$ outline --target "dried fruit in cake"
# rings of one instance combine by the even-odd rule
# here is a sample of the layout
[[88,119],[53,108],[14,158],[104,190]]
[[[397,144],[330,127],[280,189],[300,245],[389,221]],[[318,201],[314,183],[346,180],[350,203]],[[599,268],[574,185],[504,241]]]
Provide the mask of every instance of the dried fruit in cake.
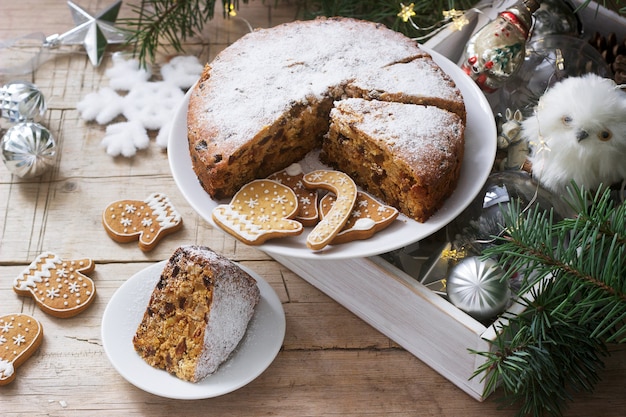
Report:
[[72,317],[82,312],[94,301],[96,290],[93,280],[86,275],[95,269],[95,263],[90,259],[65,260],[50,252],[43,252],[31,264],[16,277],[13,284],[14,291],[20,295],[31,296],[37,305],[45,312],[55,317],[66,318]]
[[424,223],[444,202],[456,188],[464,154],[464,140],[465,122],[456,114],[437,107],[353,98],[339,101],[331,113],[331,125],[320,155],[321,161],[336,169],[347,173],[363,189],[387,204],[395,207],[407,216]]
[[133,338],[134,348],[147,363],[156,368],[162,369],[183,380],[197,382],[216,371],[220,365],[231,355],[244,336],[260,298],[260,293],[255,279],[230,260],[203,246],[182,246],[175,251],[167,262],[153,291],[142,319]]
[[298,211],[298,201],[295,193],[291,188],[276,181],[267,179],[252,181],[241,188],[234,196],[229,204],[221,204],[215,207],[211,215],[217,225],[234,237],[249,245],[258,245],[270,239],[291,236],[296,236],[302,233],[303,225],[294,219]]
[[0,385],[4,385],[8,384],[14,380],[16,376],[16,369],[24,363],[36,351],[43,341],[43,327],[36,319],[28,315],[19,313],[14,313],[0,316]]
[[[413,40],[380,24],[347,18],[321,18],[313,20],[291,22],[266,29],[256,30],[247,34],[222,51],[205,69],[199,81],[190,91],[187,118],[187,134],[192,167],[201,185],[213,199],[231,198],[243,185],[257,178],[264,178],[301,160],[312,150],[320,147],[326,140],[330,122],[329,113],[337,104],[350,97],[406,103],[416,103],[446,109],[459,115],[462,122],[465,118],[465,105],[460,91],[450,77],[442,71],[429,54]],[[411,118],[402,121],[416,131],[422,127]]]
[[144,200],[120,200],[109,204],[103,212],[102,222],[107,233],[115,241],[125,243],[137,240],[139,248],[144,251],[151,251],[164,236],[179,230],[183,224],[182,218],[168,197],[161,193],[153,193]]
[[[352,211],[348,220],[339,233],[334,237],[330,243],[334,245],[359,240],[367,239],[392,224],[399,214],[398,210],[393,207],[383,204],[368,194],[358,190],[357,198]],[[334,205],[336,198],[333,194],[327,193],[320,201],[320,214],[322,218],[328,215]]]
[[357,187],[353,180],[346,174],[342,172],[330,170],[316,170],[304,175],[303,180],[306,187],[313,189],[318,188],[333,192],[337,196],[335,202],[327,214],[313,229],[307,237],[306,242],[307,246],[313,250],[318,250],[322,249],[329,244],[341,230],[348,220],[355,203],[357,195]]
[[304,174],[300,164],[294,163],[285,169],[273,174],[268,177],[268,179],[274,180],[291,188],[296,195],[298,202],[298,213],[294,218],[304,226],[313,226],[319,221],[318,200],[318,195],[317,191],[308,189],[304,186],[302,179]]

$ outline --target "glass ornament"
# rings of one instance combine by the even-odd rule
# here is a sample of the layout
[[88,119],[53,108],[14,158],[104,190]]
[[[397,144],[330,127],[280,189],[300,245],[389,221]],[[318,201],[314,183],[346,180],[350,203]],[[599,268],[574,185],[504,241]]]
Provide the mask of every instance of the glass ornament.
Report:
[[568,77],[579,76],[589,73],[595,73],[604,77],[611,77],[611,71],[599,52],[587,42],[581,39],[564,35],[550,35],[532,41],[528,43],[526,56],[520,70],[509,79],[500,90],[499,109],[502,114],[508,108],[514,110],[520,110],[525,118],[530,116],[540,97],[554,84]]
[[583,25],[574,8],[569,2],[562,0],[541,0],[540,6],[533,14],[534,22],[531,35],[531,40],[541,38],[550,35],[564,35],[578,37],[583,33]]
[[29,82],[23,81],[11,81],[0,88],[0,115],[13,123],[33,120],[42,115],[46,109],[46,103],[43,95],[37,86]]
[[551,193],[543,188],[524,171],[509,170],[494,173],[489,176],[484,186],[470,205],[456,218],[447,227],[448,236],[451,245],[451,249],[464,252],[467,256],[480,255],[484,249],[496,244],[495,236],[502,236],[507,225],[505,221],[504,214],[511,204],[518,204],[521,211],[536,206],[545,211],[553,210],[554,221],[573,216],[572,209],[561,197]]
[[503,279],[504,273],[494,260],[490,259],[482,260],[475,255],[464,259],[453,267],[447,279],[446,289],[449,301],[457,307],[478,320],[485,320],[493,317],[504,311],[511,299],[511,292],[508,282]]
[[48,129],[38,123],[30,122],[22,122],[11,127],[3,136],[0,140],[0,148],[2,160],[11,173],[23,178],[28,178],[40,176],[44,173],[54,164],[56,156],[57,146],[54,138]]
[[539,2],[532,0],[525,0],[499,13],[495,19],[487,24],[472,36],[467,42],[461,67],[477,84],[484,91],[490,93],[495,91],[503,85],[511,76],[517,72],[523,63],[525,55],[525,45],[529,37],[532,21],[532,13],[539,8]]

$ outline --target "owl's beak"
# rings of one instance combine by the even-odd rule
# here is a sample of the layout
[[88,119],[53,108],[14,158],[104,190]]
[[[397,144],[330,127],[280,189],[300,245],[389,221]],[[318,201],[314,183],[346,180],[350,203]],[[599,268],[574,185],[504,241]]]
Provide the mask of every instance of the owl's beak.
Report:
[[585,139],[589,136],[588,132],[583,129],[581,129],[576,132],[576,137],[578,141],[579,142]]

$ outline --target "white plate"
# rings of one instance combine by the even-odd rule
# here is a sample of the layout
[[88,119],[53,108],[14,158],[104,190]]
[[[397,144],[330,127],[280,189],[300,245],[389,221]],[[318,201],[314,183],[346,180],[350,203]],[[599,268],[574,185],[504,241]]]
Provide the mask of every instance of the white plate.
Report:
[[112,365],[128,382],[145,391],[163,397],[178,399],[201,399],[214,397],[231,392],[249,383],[262,373],[273,361],[282,346],[286,326],[284,312],[280,300],[270,285],[254,272],[243,266],[238,265],[256,279],[260,292],[261,298],[242,341],[226,362],[222,363],[215,373],[196,383],[183,381],[168,373],[148,365],[134,350],[132,339],[140,322],[153,290],[167,261],[162,261],[139,272],[126,281],[116,292],[108,303],[103,316],[101,333],[104,349]]
[[[402,215],[390,226],[368,239],[328,247],[321,251],[315,252],[306,247],[307,228],[300,236],[270,240],[257,247],[270,254],[313,259],[343,259],[372,256],[406,246],[430,235],[444,227],[461,213],[477,195],[489,175],[496,154],[496,128],[493,113],[484,95],[472,80],[456,65],[441,55],[429,50],[435,60],[453,79],[461,91],[465,100],[467,115],[466,142],[464,159],[457,188],[440,209],[424,223],[419,223]],[[182,193],[190,204],[204,219],[217,228],[211,216],[212,211],[218,204],[230,202],[229,200],[219,201],[213,200],[202,188],[192,168],[191,159],[188,148],[186,120],[188,100],[188,94],[176,115],[170,134],[168,148],[169,160],[174,179]]]

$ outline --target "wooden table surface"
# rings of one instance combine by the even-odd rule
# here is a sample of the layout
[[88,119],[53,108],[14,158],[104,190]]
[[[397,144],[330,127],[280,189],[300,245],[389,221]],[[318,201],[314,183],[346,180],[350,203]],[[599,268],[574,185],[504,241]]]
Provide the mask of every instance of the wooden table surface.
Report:
[[[132,158],[112,158],[99,146],[106,127],[81,120],[75,106],[85,95],[108,85],[104,72],[111,64],[111,53],[120,47],[109,47],[100,68],[93,67],[80,47],[63,47],[53,51],[54,57],[29,74],[17,78],[34,82],[48,100],[48,109],[41,122],[57,137],[58,149],[55,165],[42,177],[22,180],[0,165],[0,315],[18,312],[29,313],[41,321],[46,332],[43,344],[31,359],[17,369],[17,380],[0,388],[0,414],[7,416],[147,415],[280,416],[473,416],[490,417],[514,415],[512,410],[499,410],[495,394],[480,404],[437,373],[266,254],[237,242],[201,219],[188,204],[172,179],[166,153],[153,143]],[[101,318],[111,296],[130,276],[167,257],[181,244],[204,244],[254,270],[271,284],[282,302],[286,318],[286,334],[280,352],[266,371],[247,385],[231,393],[205,400],[173,400],[149,394],[128,383],[112,366],[104,351],[101,338]],[[13,279],[42,251],[50,251],[69,259],[89,257],[95,261],[96,300],[87,310],[72,319],[57,319],[42,312],[30,298],[18,296],[12,289]],[[108,203],[123,198],[142,199],[152,192],[167,193],[184,218],[184,229],[165,238],[152,252],[142,253],[135,243],[119,244],[109,238],[101,225],[101,212]],[[47,35],[65,32],[74,26],[65,0],[0,0],[0,41],[40,31]],[[626,350],[614,347],[595,391],[577,395],[566,416],[622,416],[626,414]],[[186,52],[207,61],[243,33],[246,26],[239,17],[225,21],[218,10],[201,37],[190,40]],[[254,27],[268,27],[295,18],[295,4],[254,1],[241,7],[239,14]],[[111,5],[110,1],[82,0],[77,3],[94,12]],[[16,78],[0,74],[2,84]],[[129,14],[127,5],[123,5],[121,15]]]

